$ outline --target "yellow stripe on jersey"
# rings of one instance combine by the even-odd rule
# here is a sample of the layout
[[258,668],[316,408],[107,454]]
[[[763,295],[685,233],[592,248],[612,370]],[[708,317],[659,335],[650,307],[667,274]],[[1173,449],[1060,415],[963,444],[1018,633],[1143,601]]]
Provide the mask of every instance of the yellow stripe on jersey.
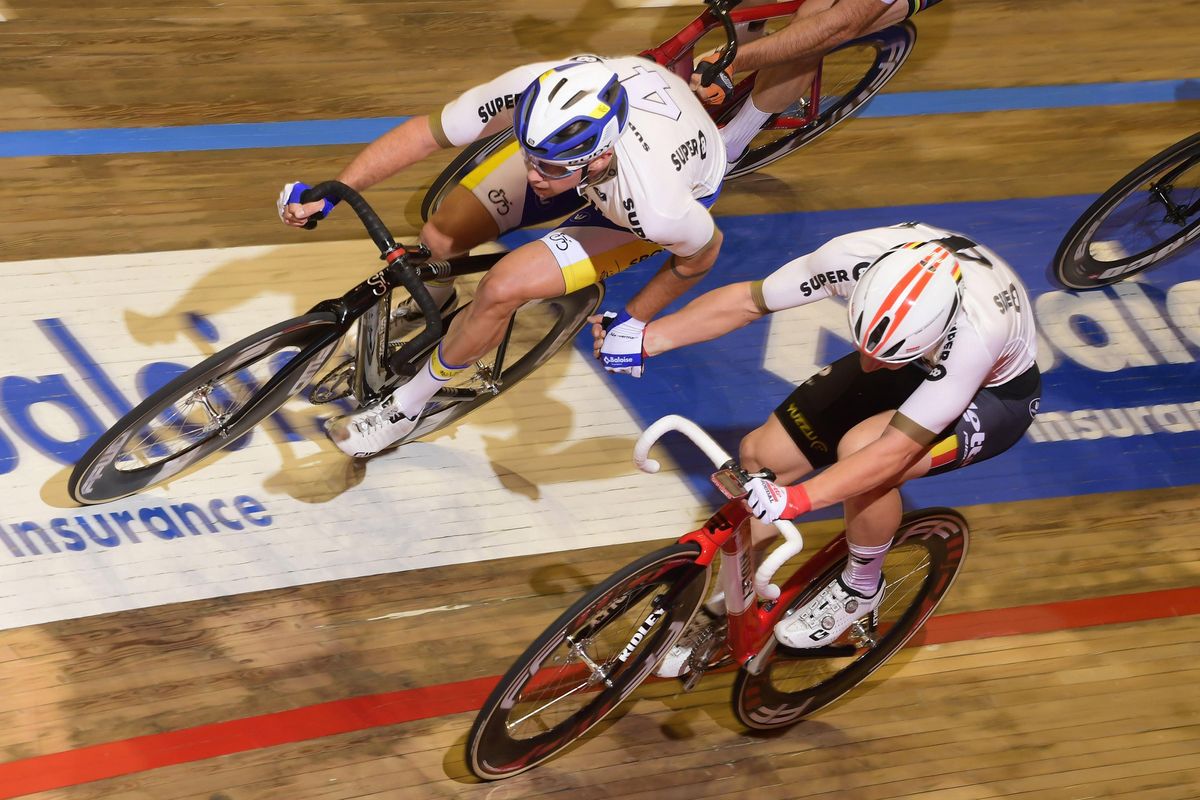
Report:
[[570,293],[616,274],[660,251],[662,247],[654,243],[638,240],[634,240],[617,247],[561,267],[566,287],[565,292]]
[[492,173],[497,170],[502,163],[515,154],[519,147],[517,142],[513,141],[489,157],[481,164],[465,176],[461,181],[461,185],[468,190],[473,190]]

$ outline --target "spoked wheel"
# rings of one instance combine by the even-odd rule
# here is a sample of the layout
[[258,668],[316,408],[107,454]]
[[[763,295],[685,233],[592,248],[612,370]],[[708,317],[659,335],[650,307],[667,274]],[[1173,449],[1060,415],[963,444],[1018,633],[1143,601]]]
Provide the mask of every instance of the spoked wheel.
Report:
[[472,726],[466,743],[470,771],[482,779],[498,779],[516,775],[555,755],[599,722],[643,682],[677,639],[705,596],[708,568],[694,563],[700,552],[698,544],[676,544],[646,556],[614,574],[567,610],[518,658],[489,696]]
[[126,496],[162,482],[215,451],[230,445],[308,384],[335,347],[342,332],[331,313],[312,313],[275,325],[227,347],[163,386],[122,418],[90,447],[74,468],[67,484],[71,496],[80,503],[100,503]]
[[1199,133],[1161,152],[1131,172],[1097,199],[1072,226],[1060,245],[1054,260],[1054,274],[1060,283],[1069,289],[1087,289],[1106,286],[1135,274],[1165,259],[1200,237],[1200,137]]
[[[446,388],[436,396],[413,431],[399,442],[411,441],[436,431],[484,405],[528,375],[569,344],[586,323],[587,317],[595,313],[604,297],[603,285],[596,284],[562,297],[527,304],[517,311],[508,337],[500,372],[495,370],[497,351],[491,353],[451,379]],[[455,392],[460,393],[458,397],[448,397]]]
[[[843,44],[823,58],[820,78],[819,115],[804,127],[795,127],[794,121],[804,118],[805,110],[799,106],[780,115],[769,127],[754,138],[745,153],[728,172],[727,178],[734,178],[751,173],[786,156],[809,143],[855,113],[895,75],[912,51],[916,41],[916,27],[907,21]],[[721,114],[717,121],[722,124],[732,119],[740,106],[739,102]]]
[[[736,715],[743,724],[754,729],[767,730],[790,725],[837,699],[861,682],[907,642],[927,620],[951,586],[965,556],[968,543],[968,527],[962,516],[952,509],[931,508],[906,515],[883,566],[887,583],[884,599],[878,611],[878,627],[862,624],[828,646],[795,652],[780,646],[759,675],[740,670],[734,685],[733,702]],[[842,560],[813,582],[810,590],[800,595],[791,607],[801,606],[845,568]]]

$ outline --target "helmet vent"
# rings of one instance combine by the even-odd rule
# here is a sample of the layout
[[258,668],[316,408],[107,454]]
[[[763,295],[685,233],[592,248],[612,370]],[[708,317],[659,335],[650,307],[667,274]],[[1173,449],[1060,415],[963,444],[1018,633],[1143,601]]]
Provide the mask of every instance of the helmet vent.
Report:
[[883,316],[878,323],[868,334],[865,343],[866,348],[868,351],[876,349],[881,343],[888,331],[891,321],[891,316]]

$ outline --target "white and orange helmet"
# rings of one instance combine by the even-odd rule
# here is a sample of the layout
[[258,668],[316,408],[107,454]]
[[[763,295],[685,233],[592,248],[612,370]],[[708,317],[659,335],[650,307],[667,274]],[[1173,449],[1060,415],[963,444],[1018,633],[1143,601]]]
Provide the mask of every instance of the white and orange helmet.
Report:
[[937,241],[906,243],[886,252],[867,268],[854,288],[848,303],[849,322],[854,343],[860,352],[878,361],[897,364],[915,360],[940,343],[955,320],[961,305],[962,267],[954,253]]

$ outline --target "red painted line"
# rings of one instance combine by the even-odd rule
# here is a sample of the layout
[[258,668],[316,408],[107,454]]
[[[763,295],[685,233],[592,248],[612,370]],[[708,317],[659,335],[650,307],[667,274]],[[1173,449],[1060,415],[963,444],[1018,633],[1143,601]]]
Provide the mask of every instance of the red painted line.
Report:
[[[285,711],[144,736],[0,764],[0,798],[6,799],[216,757],[367,729],[477,710],[500,678],[493,676],[471,680],[340,700]],[[1200,587],[1185,588],[939,616],[931,619],[913,644],[924,645],[1047,632],[1200,614]]]

